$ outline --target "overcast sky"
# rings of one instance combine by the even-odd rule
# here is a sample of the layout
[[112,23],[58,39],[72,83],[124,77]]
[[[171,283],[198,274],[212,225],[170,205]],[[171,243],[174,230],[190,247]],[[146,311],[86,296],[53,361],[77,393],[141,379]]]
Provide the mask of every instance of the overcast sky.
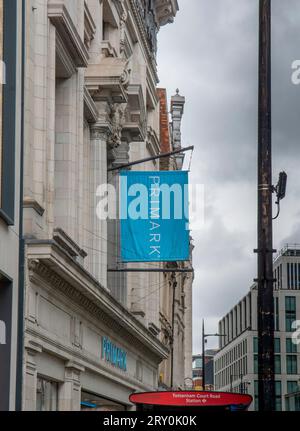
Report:
[[[195,241],[194,262],[195,272],[194,293],[194,353],[201,352],[201,319],[205,318],[207,332],[216,332],[219,319],[228,312],[247,291],[256,275],[256,256],[252,253],[256,245],[256,206],[257,114],[258,0],[179,0],[180,10],[173,24],[164,27],[160,30],[158,61],[160,86],[167,88],[169,97],[174,94],[177,87],[186,98],[185,114],[183,124],[183,146],[195,145],[191,173],[191,183],[205,184],[205,225],[200,231],[192,233]],[[272,0],[273,41],[273,183],[277,183],[278,172],[284,169],[288,174],[288,194],[282,205],[281,217],[274,223],[274,245],[278,250],[287,242],[300,244],[300,87],[291,84],[292,61],[300,58],[300,0]],[[208,347],[216,347],[217,340],[209,339]]]

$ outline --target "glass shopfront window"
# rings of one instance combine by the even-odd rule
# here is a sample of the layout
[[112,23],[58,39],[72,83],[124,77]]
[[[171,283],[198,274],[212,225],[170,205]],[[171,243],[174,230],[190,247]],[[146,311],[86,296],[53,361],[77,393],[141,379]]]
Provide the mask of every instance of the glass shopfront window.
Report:
[[123,405],[116,402],[103,397],[98,396],[84,391],[82,391],[81,394],[81,411],[126,411],[126,406]]
[[37,392],[36,411],[58,411],[58,394],[59,384],[56,382],[48,380],[42,378],[38,378],[37,383]]

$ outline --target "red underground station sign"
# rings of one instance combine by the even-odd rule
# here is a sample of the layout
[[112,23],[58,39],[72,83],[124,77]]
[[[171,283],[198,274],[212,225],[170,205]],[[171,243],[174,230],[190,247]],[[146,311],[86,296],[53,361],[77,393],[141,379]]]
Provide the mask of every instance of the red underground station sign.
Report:
[[193,407],[215,407],[238,406],[243,406],[244,408],[248,408],[252,401],[252,397],[247,394],[240,394],[221,392],[190,391],[189,391],[175,391],[171,392],[160,392],[138,393],[130,395],[130,401],[134,404],[154,405],[161,406]]

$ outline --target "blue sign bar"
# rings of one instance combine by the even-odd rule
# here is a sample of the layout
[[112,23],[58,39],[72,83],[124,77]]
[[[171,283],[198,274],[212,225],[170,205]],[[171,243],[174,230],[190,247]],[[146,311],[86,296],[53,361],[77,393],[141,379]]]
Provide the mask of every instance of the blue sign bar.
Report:
[[136,171],[121,171],[120,178],[121,255],[123,262],[152,262],[185,261],[189,259],[189,235],[188,212],[188,171],[150,171],[146,172]]
[[127,354],[125,351],[114,344],[112,342],[108,337],[102,337],[102,359],[104,359],[115,367],[116,367],[124,371],[127,371]]

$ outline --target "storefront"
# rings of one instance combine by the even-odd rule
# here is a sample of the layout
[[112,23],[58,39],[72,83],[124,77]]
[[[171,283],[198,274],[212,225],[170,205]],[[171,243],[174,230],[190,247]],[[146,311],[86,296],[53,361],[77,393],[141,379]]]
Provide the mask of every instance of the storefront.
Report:
[[[154,335],[104,289],[79,268],[75,261],[68,267],[68,277],[62,269],[64,265],[63,252],[53,244],[39,246],[36,241],[32,244],[27,244],[27,252],[30,257],[28,271],[27,309],[25,347],[26,351],[24,387],[24,410],[59,410],[63,411],[92,409],[114,411],[133,409],[129,399],[131,393],[158,389],[158,365],[169,353]],[[31,259],[38,247],[43,247],[44,260]]]
[[96,395],[82,391],[81,394],[81,411],[125,411],[126,409],[126,405],[123,405],[115,402],[107,398],[102,398]]

